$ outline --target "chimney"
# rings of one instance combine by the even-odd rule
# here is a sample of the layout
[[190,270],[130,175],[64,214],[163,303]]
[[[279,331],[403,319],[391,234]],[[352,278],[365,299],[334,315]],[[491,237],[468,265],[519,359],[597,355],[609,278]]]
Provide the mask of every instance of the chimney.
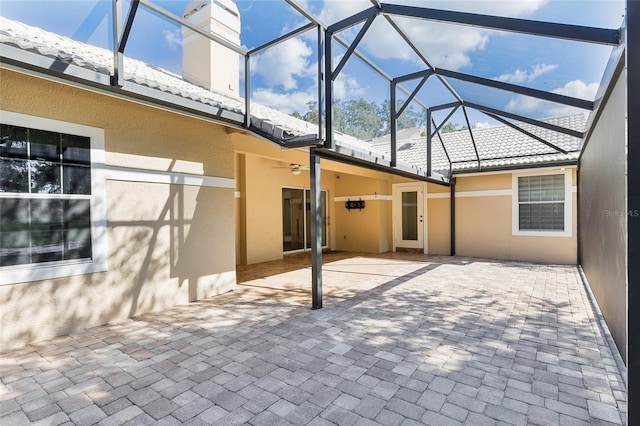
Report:
[[[216,92],[237,97],[239,96],[239,54],[186,28],[183,28],[183,78],[189,82]],[[230,0],[192,0],[185,9],[184,18],[190,23],[205,31],[216,35],[235,45],[240,45],[240,17],[238,9],[234,1]]]

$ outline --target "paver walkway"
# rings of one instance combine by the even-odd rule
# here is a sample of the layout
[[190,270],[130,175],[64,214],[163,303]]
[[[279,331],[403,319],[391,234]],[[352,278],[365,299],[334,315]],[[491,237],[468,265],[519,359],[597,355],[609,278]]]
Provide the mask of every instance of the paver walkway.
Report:
[[[626,391],[610,351],[600,331],[575,268],[457,258],[397,255],[341,257],[324,265],[324,309],[310,310],[308,267],[243,282],[235,292],[158,313],[144,315],[120,324],[101,327],[1,354],[0,425],[29,424],[161,424],[346,425],[549,424],[553,425],[624,424],[626,416]],[[262,271],[278,270],[277,262],[262,266]]]

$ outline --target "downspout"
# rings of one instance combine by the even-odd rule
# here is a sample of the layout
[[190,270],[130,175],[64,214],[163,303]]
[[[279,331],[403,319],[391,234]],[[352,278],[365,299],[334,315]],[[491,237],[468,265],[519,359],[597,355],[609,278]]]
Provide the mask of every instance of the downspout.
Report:
[[450,255],[455,257],[455,239],[456,241],[455,234],[455,188],[456,178],[452,177],[450,180],[450,232],[451,230],[450,239],[450,244],[451,250]]

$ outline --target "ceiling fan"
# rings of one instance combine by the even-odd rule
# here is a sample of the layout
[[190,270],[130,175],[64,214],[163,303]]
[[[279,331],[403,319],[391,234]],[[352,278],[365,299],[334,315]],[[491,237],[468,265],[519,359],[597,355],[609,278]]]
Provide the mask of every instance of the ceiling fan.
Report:
[[276,166],[271,168],[286,168],[290,170],[291,174],[296,176],[302,174],[300,173],[304,170],[309,170],[309,166],[302,165],[297,163],[291,163],[287,166]]

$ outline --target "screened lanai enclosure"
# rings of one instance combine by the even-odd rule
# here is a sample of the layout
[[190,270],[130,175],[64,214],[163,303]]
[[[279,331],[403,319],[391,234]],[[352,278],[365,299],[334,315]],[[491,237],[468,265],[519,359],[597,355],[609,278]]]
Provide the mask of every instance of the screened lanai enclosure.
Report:
[[[401,4],[358,2],[335,8],[328,22],[313,11],[314,2],[286,1],[287,8],[298,16],[289,26],[296,29],[269,39],[274,30],[265,24],[264,35],[251,39],[252,43],[266,41],[249,49],[239,40],[240,30],[233,34],[208,32],[193,24],[189,17],[199,12],[203,2],[128,1],[85,2],[86,16],[73,38],[98,44],[112,51],[112,57],[99,57],[90,76],[70,51],[64,59],[51,55],[51,61],[42,67],[140,97],[150,96],[149,88],[152,75],[140,75],[138,59],[159,67],[157,72],[165,72],[164,86],[151,87],[167,93],[164,100],[183,110],[193,109],[236,127],[246,129],[286,148],[314,147],[318,155],[356,162],[419,179],[449,184],[452,172],[476,171],[497,168],[508,160],[517,160],[515,164],[532,164],[542,156],[556,164],[575,162],[590,124],[586,119],[558,122],[552,119],[557,116],[588,114],[596,110],[604,87],[595,83],[582,90],[552,87],[552,82],[538,82],[535,78],[559,66],[548,64],[554,57],[544,51],[567,52],[569,60],[591,70],[589,78],[596,81],[608,72],[607,65],[620,55],[624,31],[618,27],[603,28],[575,23],[547,22],[469,12],[465,2],[453,2],[447,11]],[[179,53],[175,41],[168,45],[165,40],[176,38],[180,30],[190,41],[181,48],[186,51],[192,43],[212,42],[232,55],[227,58],[240,61],[241,86],[226,92],[217,87],[198,93],[182,92],[170,78],[171,73],[187,72],[189,64],[176,64]],[[263,73],[274,50],[294,51],[299,43],[304,43],[308,102],[312,120],[294,120],[280,107],[260,103],[270,82]],[[362,137],[351,136],[338,102],[344,97],[344,85],[357,85],[357,79],[374,78],[376,95],[384,97],[385,130],[389,136],[386,144],[371,145]],[[398,126],[409,113],[423,125],[424,152],[422,158],[408,158],[398,153]],[[499,149],[474,136],[474,123],[504,126],[527,137],[528,147],[509,146]],[[458,48],[460,38],[477,37],[476,46],[481,51],[488,37],[502,37],[510,33],[509,43],[500,43],[499,50],[469,59],[471,48]],[[449,146],[441,132],[449,122],[468,129],[468,146]],[[537,64],[530,70],[515,68],[507,58],[534,57]],[[388,45],[401,46],[396,59],[388,51],[377,55],[375,45],[382,40]],[[11,28],[4,45],[20,44],[20,28]],[[291,78],[303,73],[292,64],[280,64]],[[264,14],[278,2],[258,2],[254,7]],[[230,20],[238,13],[223,3],[213,2],[226,10]],[[5,49],[7,59],[22,59],[15,49]],[[505,13],[519,15],[518,7]],[[157,59],[159,52],[172,59]],[[472,6],[483,11],[490,6]],[[563,80],[572,82],[572,76],[566,75]],[[525,53],[517,45],[528,46]],[[26,6],[20,14],[29,14]]]
[[[323,197],[321,161],[329,160],[448,187],[454,195],[456,175],[547,166],[578,167],[578,263],[626,364],[629,391],[629,423],[640,415],[633,407],[640,394],[639,333],[635,330],[640,279],[640,168],[631,165],[640,163],[639,83],[640,67],[640,5],[637,1],[616,2],[604,7],[596,2],[550,2],[548,19],[528,19],[532,2],[467,2],[377,1],[330,2],[289,0],[256,2],[211,0],[223,18],[196,26],[205,1],[115,0],[74,2],[7,2],[1,7],[0,46],[2,65],[7,70],[36,72],[56,81],[74,82],[92,90],[219,123],[235,131],[248,133],[286,150],[307,150],[309,154],[310,245],[312,261],[312,308],[322,308]],[[202,76],[185,54],[205,43],[211,45],[209,52],[219,66]],[[44,19],[49,7],[73,10],[65,20]],[[501,144],[483,130],[501,125]],[[451,210],[455,211],[455,196],[450,196]],[[402,132],[417,128],[410,138]]]

